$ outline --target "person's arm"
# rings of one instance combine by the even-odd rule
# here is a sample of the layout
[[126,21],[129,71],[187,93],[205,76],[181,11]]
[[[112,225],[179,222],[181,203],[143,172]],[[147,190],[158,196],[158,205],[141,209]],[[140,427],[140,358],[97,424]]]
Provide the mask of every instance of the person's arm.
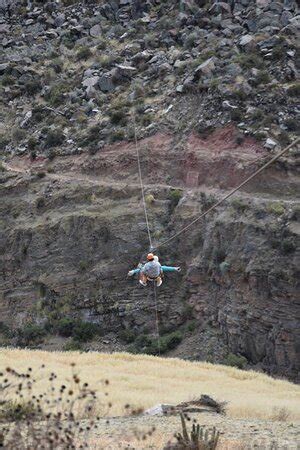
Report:
[[164,272],[179,272],[181,270],[180,267],[166,266],[161,266],[161,270]]
[[132,276],[136,274],[140,273],[141,269],[139,268],[131,270],[128,272],[128,276]]

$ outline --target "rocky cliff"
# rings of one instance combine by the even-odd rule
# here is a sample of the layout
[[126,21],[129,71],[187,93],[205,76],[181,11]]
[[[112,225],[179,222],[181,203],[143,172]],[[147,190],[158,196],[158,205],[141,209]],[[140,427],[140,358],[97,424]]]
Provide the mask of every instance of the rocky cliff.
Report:
[[[292,2],[246,1],[228,3],[133,1],[63,5],[55,3],[24,5],[20,3],[4,3],[0,27],[4,60],[0,67],[3,108],[1,129],[0,240],[0,329],[2,343],[24,344],[19,335],[26,324],[36,324],[48,333],[37,341],[49,348],[60,348],[65,344],[58,340],[55,325],[64,318],[74,318],[99,325],[102,335],[84,348],[128,348],[127,341],[155,334],[155,315],[152,288],[144,289],[125,274],[143,258],[148,246],[133,139],[135,118],[152,233],[156,244],[178,231],[249,175],[296,135],[298,113],[296,103],[299,90],[297,79],[297,5]],[[194,359],[226,360],[228,353],[245,357],[248,365],[299,381],[299,301],[297,297],[297,279],[299,275],[299,202],[296,197],[299,186],[296,148],[214,212],[159,252],[161,262],[182,265],[181,275],[169,274],[159,291],[158,300],[160,331],[163,336],[179,330],[181,343],[168,354]]]

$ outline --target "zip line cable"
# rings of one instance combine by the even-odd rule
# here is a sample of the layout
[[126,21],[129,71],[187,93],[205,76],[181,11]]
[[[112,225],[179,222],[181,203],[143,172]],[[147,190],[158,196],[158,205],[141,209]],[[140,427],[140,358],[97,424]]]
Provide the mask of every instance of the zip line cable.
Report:
[[153,247],[152,245],[152,241],[150,229],[148,216],[146,203],[145,199],[144,188],[142,177],[141,164],[140,162],[139,147],[137,139],[136,126],[135,114],[133,114],[134,130],[134,134],[136,153],[137,157],[138,169],[139,178],[141,190],[143,205],[144,212],[147,229],[148,236],[150,248],[148,249],[151,251]]
[[298,138],[283,150],[272,158],[271,160],[264,164],[261,168],[256,171],[239,185],[239,186],[235,188],[213,205],[207,210],[200,215],[190,223],[172,236],[153,248],[156,250],[165,245],[183,233],[205,216],[209,213],[214,210],[219,206],[227,199],[244,186],[269,166],[276,161],[290,149],[300,141],[300,138]]

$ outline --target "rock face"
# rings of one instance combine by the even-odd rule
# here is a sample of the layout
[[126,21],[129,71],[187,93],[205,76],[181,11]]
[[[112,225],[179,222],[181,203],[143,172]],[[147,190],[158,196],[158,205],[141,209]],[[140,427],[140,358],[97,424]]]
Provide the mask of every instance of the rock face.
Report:
[[[43,325],[54,315],[76,317],[100,324],[105,335],[118,334],[123,328],[138,333],[155,333],[155,319],[152,287],[144,289],[134,279],[126,279],[127,271],[136,265],[148,247],[133,144],[124,143],[104,147],[99,155],[57,158],[50,163],[43,159],[31,161],[27,158],[13,158],[1,176],[1,220],[0,312],[1,320],[15,329],[30,321]],[[298,327],[299,308],[296,283],[298,267],[297,250],[299,231],[296,221],[300,206],[294,200],[296,170],[292,156],[272,168],[202,222],[159,251],[162,263],[182,265],[181,275],[167,275],[158,295],[159,319],[162,334],[174,330],[184,330],[191,321],[195,321],[194,330],[186,334],[175,354],[196,359],[208,358],[219,362],[227,351],[245,356],[250,364],[274,374],[287,376],[295,380],[299,378]],[[215,132],[205,139],[196,134],[187,135],[183,147],[174,135],[159,134],[140,142],[142,163],[146,193],[154,198],[149,207],[149,217],[154,240],[157,245],[190,222],[220,197],[221,193],[236,185],[257,167],[257,161],[268,155],[268,151],[249,138],[240,145],[236,144],[236,131],[231,127]],[[180,199],[179,203],[172,201],[174,189]],[[214,343],[215,336],[222,347],[219,353]],[[51,167],[44,177],[39,175]],[[180,158],[177,148],[181,145]]]
[[[229,2],[135,0],[77,3],[67,6],[55,2],[29,3],[26,7],[17,1],[0,0],[1,63],[0,68],[1,115],[0,140],[0,344],[19,344],[22,328],[29,324],[37,325],[49,334],[41,345],[62,348],[50,337],[58,333],[57,323],[66,317],[99,323],[105,338],[86,344],[85,349],[123,349],[140,339],[140,350],[145,351],[147,338],[155,334],[153,289],[143,289],[125,274],[146,254],[148,244],[137,174],[134,139],[141,143],[141,158],[149,203],[151,230],[158,244],[190,222],[228,190],[236,186],[277,151],[293,140],[299,132],[298,29],[299,15],[296,1],[240,0]],[[182,265],[181,275],[168,275],[159,293],[160,334],[169,338],[169,355],[224,362],[230,353],[247,359],[250,366],[299,380],[299,305],[296,298],[298,227],[299,204],[295,201],[299,187],[295,149],[235,197],[159,252],[163,263]]]

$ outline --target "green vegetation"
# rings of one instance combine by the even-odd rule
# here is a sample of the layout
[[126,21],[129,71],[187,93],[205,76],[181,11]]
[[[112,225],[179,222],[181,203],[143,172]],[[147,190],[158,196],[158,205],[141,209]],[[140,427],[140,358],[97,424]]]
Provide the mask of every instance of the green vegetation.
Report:
[[181,190],[177,189],[172,189],[169,194],[168,197],[169,201],[170,199],[169,209],[171,213],[173,212],[182,197],[183,193]]
[[272,203],[267,206],[267,211],[272,214],[279,215],[280,215],[284,214],[285,210],[284,206],[280,203]]
[[282,242],[281,245],[281,249],[283,254],[289,254],[295,252],[296,248],[296,245],[293,239],[289,238],[285,238]]
[[46,148],[50,148],[55,147],[62,144],[64,142],[65,138],[64,133],[59,129],[55,129],[53,130],[49,130],[47,133],[45,141],[45,146]]
[[142,334],[138,336],[133,344],[131,345],[130,350],[134,353],[144,353],[149,354],[156,355],[160,353],[162,354],[167,352],[177,347],[184,337],[180,331],[176,331],[171,333],[170,333],[160,337],[159,339],[150,335]]
[[181,422],[182,428],[182,432],[175,434],[178,443],[175,447],[181,450],[201,449],[202,450],[215,450],[217,447],[220,435],[214,426],[212,431],[206,430],[194,421],[191,431],[189,433],[186,424],[186,418],[184,414],[180,413]]
[[299,97],[300,95],[300,82],[297,82],[290,86],[287,90],[287,94],[292,97]]
[[21,346],[25,346],[33,344],[35,344],[41,341],[46,334],[45,329],[42,327],[38,325],[31,323],[29,323],[24,326],[24,328],[20,328],[17,330],[17,334],[18,344]]
[[76,53],[76,59],[79,60],[85,60],[91,57],[92,55],[92,53],[89,47],[84,46],[80,46]]
[[97,335],[101,334],[101,330],[98,324],[88,322],[78,321],[75,326],[73,330],[73,337],[75,341],[83,342],[87,342],[91,340]]
[[17,422],[31,419],[37,415],[38,411],[32,402],[23,400],[21,401],[14,400],[10,400],[5,402],[1,407],[0,412],[0,421],[13,422]]
[[64,346],[64,351],[81,351],[83,349],[82,344],[82,343],[73,339],[71,341],[67,342]]
[[118,338],[119,336],[120,340],[127,344],[132,343],[134,342],[137,336],[135,332],[129,329],[122,329],[118,334]]
[[223,364],[230,366],[239,368],[240,369],[244,369],[246,366],[248,362],[246,358],[244,356],[238,355],[231,353],[229,353],[225,359],[224,358]]
[[261,69],[265,64],[263,59],[258,53],[254,52],[249,52],[245,54],[244,53],[239,55],[235,58],[235,62],[239,64],[242,68],[246,69],[257,68]]

